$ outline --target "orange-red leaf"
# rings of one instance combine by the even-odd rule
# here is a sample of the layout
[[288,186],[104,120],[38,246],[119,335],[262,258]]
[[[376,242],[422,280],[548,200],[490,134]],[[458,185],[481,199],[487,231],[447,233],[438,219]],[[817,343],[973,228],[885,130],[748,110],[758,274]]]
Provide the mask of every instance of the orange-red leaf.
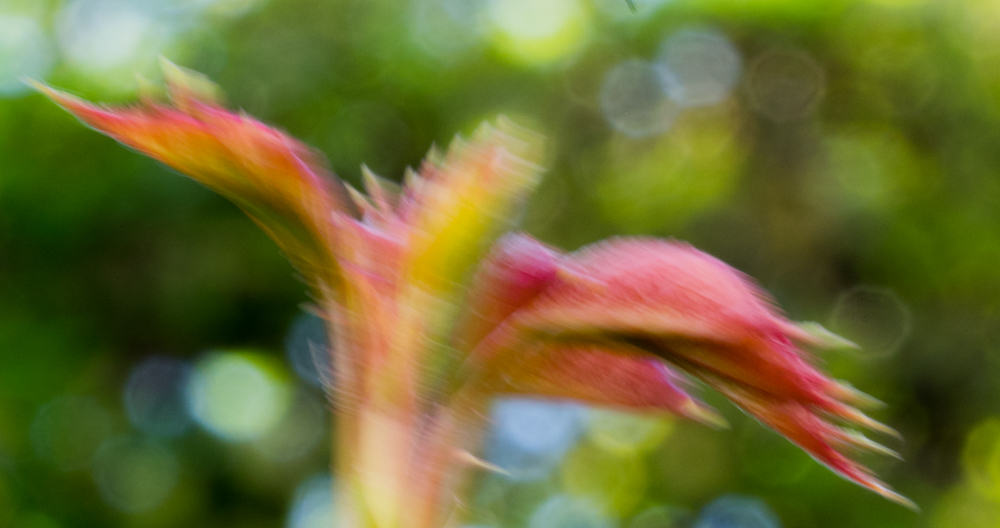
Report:
[[330,215],[344,210],[345,205],[334,190],[334,183],[321,165],[319,156],[292,138],[245,115],[228,112],[203,96],[204,90],[198,89],[205,81],[174,68],[168,77],[169,87],[174,106],[145,101],[138,106],[114,108],[93,105],[71,95],[43,86],[39,89],[86,124],[111,137],[182,172],[235,202],[273,238],[301,272],[312,282],[324,282],[327,287],[340,288],[340,280],[335,261],[330,252],[335,236],[331,228]]

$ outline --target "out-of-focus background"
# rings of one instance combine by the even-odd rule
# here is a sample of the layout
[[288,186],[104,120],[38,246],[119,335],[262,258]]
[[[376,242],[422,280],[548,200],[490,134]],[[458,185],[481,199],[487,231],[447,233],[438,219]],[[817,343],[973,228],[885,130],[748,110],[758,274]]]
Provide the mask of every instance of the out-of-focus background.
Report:
[[550,137],[550,171],[522,218],[526,231],[568,250],[614,234],[650,234],[687,240],[760,280],[794,319],[817,321],[864,346],[821,356],[829,371],[889,404],[874,415],[902,432],[905,442],[882,438],[906,460],[862,459],[925,510],[918,515],[842,480],[716,396],[704,395],[734,424],[729,431],[526,399],[498,403],[484,454],[510,475],[481,475],[466,523],[491,528],[1000,527],[1000,1],[977,0],[635,0],[635,12],[622,0],[0,0],[0,526],[21,528],[330,527],[329,410],[323,392],[325,342],[317,319],[303,311],[304,288],[272,244],[233,206],[199,186],[81,126],[18,79],[37,78],[94,99],[123,102],[136,97],[136,72],[156,81],[158,55],[217,79],[231,103],[323,150],[338,175],[357,184],[361,163],[393,179],[428,150],[502,112]]

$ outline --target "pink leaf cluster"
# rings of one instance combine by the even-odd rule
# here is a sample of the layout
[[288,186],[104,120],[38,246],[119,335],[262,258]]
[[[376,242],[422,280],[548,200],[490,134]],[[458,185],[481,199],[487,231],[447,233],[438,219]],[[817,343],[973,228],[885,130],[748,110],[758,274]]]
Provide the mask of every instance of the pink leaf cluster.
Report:
[[[913,506],[847,455],[851,449],[891,452],[847,426],[892,432],[854,408],[871,400],[822,373],[805,349],[829,342],[787,320],[753,281],[724,263],[681,242],[649,238],[612,239],[566,254],[522,234],[510,233],[507,219],[540,178],[541,139],[505,121],[479,129],[469,140],[456,140],[446,153],[433,152],[419,170],[409,172],[399,194],[366,171],[367,196],[344,186],[321,168],[320,157],[290,137],[247,116],[228,112],[197,88],[205,81],[173,67],[167,76],[172,105],[151,101],[129,108],[101,108],[43,86],[45,93],[88,125],[188,175],[237,203],[277,242],[311,286],[333,335],[337,383],[339,469],[357,482],[355,516],[381,528],[442,525],[454,507],[451,494],[462,474],[453,454],[475,448],[486,405],[494,397],[517,394],[569,399],[635,411],[663,411],[718,426],[723,420],[689,393],[692,378],[709,386],[839,474],[894,501]],[[415,481],[431,491],[408,492]]]

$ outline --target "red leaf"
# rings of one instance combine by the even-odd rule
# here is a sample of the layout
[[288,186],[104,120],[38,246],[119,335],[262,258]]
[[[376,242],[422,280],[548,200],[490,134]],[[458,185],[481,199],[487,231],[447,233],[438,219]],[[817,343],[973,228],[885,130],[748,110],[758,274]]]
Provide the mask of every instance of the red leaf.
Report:
[[511,314],[532,300],[555,279],[559,268],[557,252],[524,234],[511,234],[501,238],[481,265],[475,276],[467,298],[468,309],[465,321],[457,333],[455,342],[461,349],[470,350],[503,322]]
[[731,400],[766,425],[781,434],[839,475],[896,502],[913,509],[919,509],[912,501],[895,492],[872,474],[869,470],[844,455],[840,450],[846,448],[860,448],[888,454],[892,452],[856,433],[851,433],[833,425],[815,413],[815,409],[796,401],[773,398],[750,389],[740,388],[727,382],[717,381],[712,384]]
[[661,361],[645,354],[641,350],[621,345],[606,346],[564,343],[543,344],[500,367],[498,379],[503,383],[496,389],[501,393],[521,394],[573,399],[597,405],[644,411],[666,411],[715,426],[724,425],[724,420],[713,411],[691,397],[677,385],[684,381]]
[[[880,451],[885,449],[833,425],[827,415],[886,432],[892,431],[847,404],[865,401],[859,394],[829,378],[809,362],[806,354],[791,341],[820,342],[779,314],[768,296],[747,277],[716,259],[685,244],[654,239],[628,239],[601,243],[564,258],[557,278],[531,302],[508,319],[506,332],[493,336],[478,349],[477,356],[501,364],[509,363],[527,341],[557,339],[623,343],[653,354],[724,393],[739,406],[798,445],[838,473],[893,500],[912,506],[910,502],[891,490],[838,450],[850,444]],[[552,372],[542,378],[572,385],[566,371],[575,368],[567,353],[562,359],[568,366],[545,363]]]

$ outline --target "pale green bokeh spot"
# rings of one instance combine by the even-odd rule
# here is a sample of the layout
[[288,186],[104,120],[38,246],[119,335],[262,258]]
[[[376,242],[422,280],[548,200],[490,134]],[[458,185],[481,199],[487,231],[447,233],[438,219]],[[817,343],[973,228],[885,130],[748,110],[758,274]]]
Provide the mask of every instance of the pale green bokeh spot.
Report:
[[968,435],[961,456],[962,465],[966,476],[973,489],[985,497],[996,500],[1000,500],[1000,420],[996,417],[991,417],[977,424]]
[[104,500],[117,509],[129,513],[139,513],[155,509],[170,495],[178,481],[178,462],[172,452],[163,446],[148,440],[140,438],[121,437],[109,441],[102,446],[95,459],[93,475],[99,490]]
[[673,420],[669,416],[634,413],[605,409],[590,409],[587,434],[590,441],[597,447],[618,455],[640,454],[648,452],[660,444],[672,432]]
[[537,66],[549,64],[570,57],[582,48],[588,37],[590,21],[590,11],[578,0],[496,0],[490,5],[489,16],[494,28],[494,43],[498,50],[511,60],[520,64]]
[[55,399],[38,410],[31,427],[31,439],[36,455],[60,470],[67,471],[82,469],[88,465],[99,447],[111,433],[112,420],[107,411],[94,398],[77,396],[65,396]]
[[653,142],[636,142],[625,138],[609,142],[608,165],[593,192],[601,207],[604,217],[628,232],[655,232],[678,227],[697,215],[725,204],[736,188],[745,155],[732,134],[735,124],[726,110],[713,110],[711,115],[686,116],[677,123],[672,131]]
[[630,514],[642,499],[645,493],[647,484],[646,468],[643,459],[635,454],[626,454],[622,455],[603,450],[589,443],[583,443],[568,454],[561,468],[561,473],[563,488],[572,495],[588,498],[601,506],[603,511],[611,515],[622,516]]
[[187,397],[191,413],[202,426],[217,436],[230,441],[246,441],[260,438],[272,430],[284,416],[291,402],[292,394],[288,375],[276,360],[260,354],[252,353],[216,352],[207,356],[198,363],[189,385]]

